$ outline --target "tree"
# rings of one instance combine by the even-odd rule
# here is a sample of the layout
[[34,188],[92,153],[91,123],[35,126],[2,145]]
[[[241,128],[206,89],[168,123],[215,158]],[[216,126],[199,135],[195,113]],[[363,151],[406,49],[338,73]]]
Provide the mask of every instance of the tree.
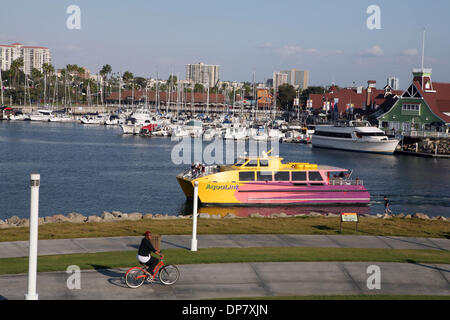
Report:
[[133,73],[132,73],[129,71],[125,71],[122,77],[122,78],[125,83],[129,83],[134,77]]
[[10,75],[13,79],[12,81],[12,85],[15,86],[18,78],[20,74],[20,72],[24,65],[24,61],[23,58],[18,58],[11,63],[10,70]]
[[177,82],[177,76],[173,75],[170,75],[167,81],[168,85],[174,87],[172,86],[176,86]]
[[204,86],[202,84],[198,83],[196,84],[195,84],[194,88],[194,92],[203,92],[204,90]]
[[283,110],[288,111],[292,108],[294,99],[296,96],[296,91],[294,87],[292,85],[288,84],[283,84],[278,87],[277,100],[277,106]]
[[107,76],[112,72],[112,69],[110,65],[108,64],[107,64],[103,66],[99,73],[100,73],[101,76],[105,78]]
[[99,73],[101,76],[103,80],[102,83],[103,84],[102,97],[101,96],[102,103],[102,105],[105,97],[105,86],[108,75],[112,72],[112,67],[108,64],[107,64],[103,66]]

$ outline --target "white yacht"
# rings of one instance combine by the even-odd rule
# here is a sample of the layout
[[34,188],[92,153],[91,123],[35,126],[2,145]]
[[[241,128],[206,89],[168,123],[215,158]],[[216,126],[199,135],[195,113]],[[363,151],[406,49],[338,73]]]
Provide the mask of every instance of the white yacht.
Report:
[[32,121],[41,121],[48,122],[53,111],[45,109],[40,109],[36,111],[38,112],[33,112],[29,115],[29,119]]
[[370,125],[370,123],[366,121],[350,121],[349,123],[333,125],[317,125],[311,139],[312,146],[315,147],[329,148],[352,151],[367,152],[389,154],[393,154],[399,142],[397,139],[389,139],[383,131],[376,127]]
[[103,124],[105,123],[105,119],[103,116],[99,115],[86,115],[81,118],[80,121],[83,124]]
[[138,124],[148,124],[152,123],[152,116],[148,108],[137,108],[131,115],[131,117],[135,119]]
[[139,134],[140,131],[144,124],[138,124],[134,118],[127,118],[124,123],[120,124],[121,129],[123,134]]
[[249,131],[248,137],[249,135],[249,139],[257,141],[267,141],[269,137],[267,132],[265,128],[264,127],[260,127],[258,128],[251,128],[247,131]]
[[189,135],[195,138],[198,138],[202,136],[203,132],[203,122],[199,120],[189,120],[185,125],[183,129],[188,132],[189,132]]
[[50,122],[69,122],[73,121],[73,119],[71,115],[64,113],[55,113],[51,115],[49,119]]
[[238,127],[232,127],[226,128],[226,131],[224,135],[224,139],[229,140],[246,140],[248,136],[247,133],[247,129],[244,127],[236,126]]

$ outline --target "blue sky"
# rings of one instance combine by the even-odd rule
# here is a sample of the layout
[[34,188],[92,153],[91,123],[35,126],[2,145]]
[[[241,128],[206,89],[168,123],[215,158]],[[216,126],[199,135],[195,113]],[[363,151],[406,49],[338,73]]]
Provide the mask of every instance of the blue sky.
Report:
[[[412,68],[420,66],[423,27],[426,29],[426,67],[433,68],[433,81],[450,82],[450,42],[447,37],[450,32],[450,0],[414,1],[325,0],[319,1],[284,0],[277,1],[235,0],[219,1],[213,0],[173,1],[136,0],[126,1],[48,0],[32,1],[17,0],[3,3],[0,8],[0,45],[18,42],[28,45],[40,45],[49,47],[52,53],[53,63],[58,69],[72,62],[85,67],[96,73],[103,64],[109,63],[115,72],[130,70],[136,75],[155,78],[156,72],[164,79],[172,72],[185,79],[185,64],[201,62],[221,65],[221,80],[251,81],[253,72],[259,82],[272,77],[273,71],[293,68],[310,70],[310,85],[327,85],[333,82],[342,86],[354,84],[365,85],[368,79],[377,80],[379,88],[385,85],[388,76],[400,77],[400,85],[403,89],[410,83]],[[66,27],[67,7],[74,4],[81,8],[81,30],[70,30]],[[365,24],[369,16],[366,12],[369,5],[378,5],[381,10],[381,30],[369,30]]]

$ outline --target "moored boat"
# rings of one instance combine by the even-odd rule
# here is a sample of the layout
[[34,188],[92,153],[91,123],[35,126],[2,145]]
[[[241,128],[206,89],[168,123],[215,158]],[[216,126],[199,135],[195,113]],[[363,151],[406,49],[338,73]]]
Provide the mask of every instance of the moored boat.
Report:
[[350,121],[347,125],[347,123],[336,125],[317,125],[311,139],[312,146],[317,147],[337,149],[350,151],[367,152],[389,154],[393,154],[399,142],[397,139],[389,139],[383,131],[376,127],[371,126],[367,121]]
[[196,168],[189,169],[177,176],[178,181],[187,198],[193,198],[194,184],[196,180],[199,184],[198,197],[203,205],[255,206],[280,205],[367,205],[370,201],[370,195],[360,179],[351,180],[347,169],[307,163],[282,162],[283,158],[266,154],[264,157],[243,157],[232,166],[219,165],[205,166],[200,170]]

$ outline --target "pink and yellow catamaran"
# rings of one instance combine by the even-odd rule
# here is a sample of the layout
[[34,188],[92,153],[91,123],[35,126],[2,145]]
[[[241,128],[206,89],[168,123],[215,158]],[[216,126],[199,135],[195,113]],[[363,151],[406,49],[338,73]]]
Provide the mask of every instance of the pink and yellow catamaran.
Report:
[[314,164],[293,162],[283,163],[283,158],[276,156],[269,156],[270,151],[262,157],[242,157],[233,165],[222,165],[206,166],[202,169],[190,168],[176,177],[183,191],[188,199],[193,197],[195,180],[199,183],[198,195],[202,205],[225,206],[253,206],[288,205],[368,205],[370,201],[370,195],[360,179],[351,180],[347,169]]

